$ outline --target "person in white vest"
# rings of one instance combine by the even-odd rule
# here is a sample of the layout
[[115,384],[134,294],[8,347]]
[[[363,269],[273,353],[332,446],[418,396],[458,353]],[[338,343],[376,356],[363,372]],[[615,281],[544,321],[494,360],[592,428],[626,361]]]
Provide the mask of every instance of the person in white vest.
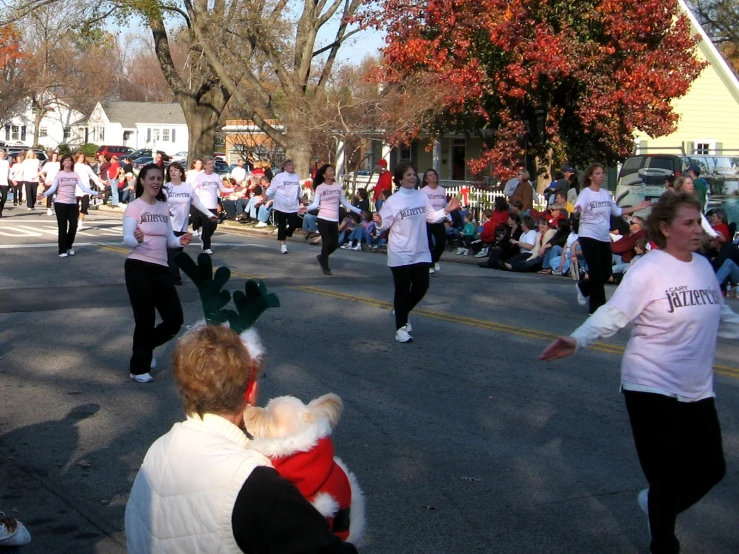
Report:
[[[135,479],[125,512],[125,529],[129,554],[274,553],[357,554],[356,547],[333,534],[326,518],[306,500],[296,487],[278,474],[267,457],[250,447],[251,437],[244,425],[244,410],[257,403],[259,378],[264,369],[264,349],[256,331],[250,327],[266,308],[280,306],[276,296],[267,292],[263,282],[247,281],[244,292],[236,291],[233,296],[237,311],[221,309],[230,299],[230,292],[219,290],[227,283],[229,272],[221,267],[213,274],[209,255],[200,254],[197,267],[189,256],[180,252],[175,261],[199,288],[207,324],[197,326],[182,337],[172,354],[172,370],[187,418],[184,422],[177,423],[151,446]],[[227,317],[229,326],[221,325]]]

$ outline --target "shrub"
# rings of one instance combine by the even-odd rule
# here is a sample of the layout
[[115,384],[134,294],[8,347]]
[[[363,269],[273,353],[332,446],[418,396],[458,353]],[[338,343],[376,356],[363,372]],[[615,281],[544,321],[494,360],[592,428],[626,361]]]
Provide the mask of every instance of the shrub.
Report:
[[99,147],[99,146],[93,143],[86,143],[79,148],[78,151],[83,154],[87,157],[94,157]]

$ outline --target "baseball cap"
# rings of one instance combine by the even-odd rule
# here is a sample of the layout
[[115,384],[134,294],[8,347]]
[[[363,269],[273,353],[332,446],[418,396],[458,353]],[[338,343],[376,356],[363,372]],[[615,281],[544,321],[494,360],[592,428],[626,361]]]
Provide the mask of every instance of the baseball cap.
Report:
[[384,168],[387,168],[388,164],[386,160],[384,159],[380,159],[377,165]]
[[688,169],[696,174],[696,176],[700,175],[700,168],[699,166],[695,164],[691,164]]
[[575,171],[573,167],[569,165],[563,165],[562,167],[562,171],[565,173],[574,173]]

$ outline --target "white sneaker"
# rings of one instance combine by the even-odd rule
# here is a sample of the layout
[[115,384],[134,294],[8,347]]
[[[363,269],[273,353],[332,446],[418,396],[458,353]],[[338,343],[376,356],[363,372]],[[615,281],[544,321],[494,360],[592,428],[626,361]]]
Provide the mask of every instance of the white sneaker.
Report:
[[58,255],[58,257],[63,258],[69,257],[67,253],[62,253]]
[[440,265],[439,263],[435,263],[434,265],[434,269],[436,272],[440,271]]
[[465,256],[469,256],[470,254],[470,250],[468,249],[464,249],[463,255]]
[[192,235],[195,236],[200,236],[201,232],[200,229],[195,229],[192,231]]
[[47,210],[47,216],[52,216],[53,214],[52,210],[53,209],[49,208]]
[[649,521],[648,498],[649,493],[649,489],[643,489],[638,493],[637,498],[637,502],[639,506],[642,511],[647,517],[648,530],[651,538],[651,526]]
[[354,251],[361,251],[362,249],[362,248],[361,244],[357,244],[357,245],[351,248]]
[[429,274],[434,274],[435,272],[434,268],[432,267],[430,268],[429,269]]
[[409,333],[408,326],[406,325],[396,330],[396,334],[395,337],[396,341],[403,343],[408,343],[413,341],[413,339]]
[[75,254],[75,253],[74,249],[70,248],[69,250],[68,248],[67,254],[70,256],[74,256]]
[[352,247],[350,243],[346,243],[340,247],[343,249],[351,249]]
[[408,333],[412,333],[410,332],[414,331],[409,318],[405,326],[405,327]]
[[462,255],[462,254],[464,251],[464,249],[460,247],[459,246],[456,250],[456,255]]
[[475,258],[480,258],[484,257],[488,255],[488,248],[486,247],[479,252],[475,256]]
[[154,355],[150,364],[150,369],[155,369],[157,366],[157,359]]
[[204,249],[203,252],[209,255],[212,255],[213,253],[212,249]]
[[80,231],[85,229],[84,223],[81,220],[78,225],[77,230]]
[[281,254],[286,254],[288,253],[288,249],[286,244],[282,244],[284,245],[281,245],[280,250]]
[[587,302],[587,300],[582,293],[578,283],[576,283],[577,299],[577,301],[579,305],[584,306]]
[[[0,523],[0,546],[5,547],[23,546],[29,544],[31,541],[31,536],[26,527],[21,522],[16,520],[16,529],[11,533],[4,524]],[[0,512],[0,519],[6,517],[5,513]],[[14,551],[17,549],[12,549],[10,550]]]
[[263,228],[268,226],[269,225],[265,222],[259,221],[255,226],[255,228]]
[[135,381],[139,383],[148,383],[153,381],[153,377],[147,372],[147,373],[135,375],[134,374],[130,374],[130,378]]
[[27,211],[33,211],[33,208],[30,208],[30,207],[25,210]]

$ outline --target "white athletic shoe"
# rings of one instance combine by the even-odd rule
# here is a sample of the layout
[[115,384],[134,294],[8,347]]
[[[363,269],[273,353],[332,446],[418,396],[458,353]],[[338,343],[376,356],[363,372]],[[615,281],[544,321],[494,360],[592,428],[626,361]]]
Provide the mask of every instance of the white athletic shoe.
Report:
[[83,221],[80,221],[77,228],[78,231],[84,230],[85,228]]
[[344,249],[350,249],[352,248],[351,243],[345,243],[339,248]]
[[486,247],[479,252],[475,256],[475,258],[480,258],[484,257],[488,255],[488,248]]
[[25,210],[27,211],[33,211],[33,208],[30,208],[30,207]]
[[74,249],[70,248],[69,250],[68,248],[67,254],[70,256],[74,256],[75,254],[75,253]]
[[351,248],[354,251],[361,251],[362,249],[362,248],[361,244],[358,243],[357,245]]
[[434,274],[435,272],[434,268],[432,267],[430,268],[429,269],[429,274]]
[[62,253],[58,255],[58,257],[63,258],[69,257],[67,253]]
[[648,530],[651,538],[651,526],[649,522],[648,497],[649,493],[649,489],[643,489],[638,493],[637,498],[637,502],[639,506],[642,511],[647,517]]
[[201,231],[200,229],[196,229],[192,231],[192,235],[195,236],[199,236],[201,235]]
[[577,299],[578,304],[582,306],[583,306],[587,303],[587,299],[586,298],[582,293],[578,283],[576,283]]
[[53,209],[49,208],[47,210],[47,216],[52,216],[53,214],[52,210]]
[[409,333],[408,326],[406,325],[396,330],[396,334],[395,337],[396,341],[403,343],[408,343],[413,341],[412,337]]
[[264,228],[268,226],[268,225],[266,222],[260,221],[255,225],[255,228]]
[[139,383],[149,383],[153,381],[153,377],[147,372],[147,373],[135,375],[134,374],[130,374],[130,378],[135,381]]
[[456,255],[462,255],[464,251],[464,248],[458,247],[456,250]]
[[214,254],[213,253],[212,249],[208,248],[203,250],[203,253],[210,255]]
[[288,253],[288,249],[286,244],[282,244],[284,245],[281,245],[280,250],[281,254],[286,254]]
[[440,271],[440,265],[438,262],[434,264],[434,269],[436,272]]
[[469,256],[470,254],[470,249],[464,249],[463,255],[465,256]]

